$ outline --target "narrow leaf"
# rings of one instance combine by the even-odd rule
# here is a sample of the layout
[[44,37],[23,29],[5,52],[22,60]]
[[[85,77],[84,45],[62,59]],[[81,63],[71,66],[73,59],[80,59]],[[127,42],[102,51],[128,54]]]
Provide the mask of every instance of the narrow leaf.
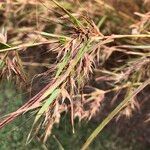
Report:
[[51,103],[55,100],[60,92],[60,89],[55,89],[57,90],[54,90],[50,97],[46,100],[44,104],[41,108],[37,114],[35,118],[34,124],[37,122],[42,115],[48,108]]
[[57,70],[55,78],[56,78],[61,74],[63,70],[66,66],[68,62],[70,57],[70,53],[67,53],[62,62],[58,64],[58,70]]
[[36,116],[33,124],[30,132],[27,139],[26,143],[31,143],[29,142],[33,139],[30,139],[31,134],[34,126],[40,118],[42,115],[48,108],[52,102],[56,99],[60,92],[60,89],[55,89],[52,93],[50,97],[47,99],[46,100],[42,107],[41,108],[38,112]]

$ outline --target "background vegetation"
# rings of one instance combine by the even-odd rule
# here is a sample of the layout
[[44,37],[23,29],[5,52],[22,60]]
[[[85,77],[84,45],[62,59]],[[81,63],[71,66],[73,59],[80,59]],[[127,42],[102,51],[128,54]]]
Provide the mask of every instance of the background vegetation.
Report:
[[[38,137],[38,136],[34,138],[32,142],[30,144],[26,145],[26,140],[27,136],[30,131],[31,125],[34,118],[31,114],[27,114],[29,115],[23,115],[16,120],[12,123],[1,130],[0,135],[0,149],[4,150],[7,149],[9,150],[14,149],[24,150],[31,149],[35,150],[60,149],[64,148],[65,150],[73,149],[75,150],[80,148],[87,137],[97,126],[98,122],[93,120],[89,122],[90,123],[85,122],[79,123],[76,119],[75,126],[75,134],[72,133],[71,126],[72,125],[68,124],[69,120],[69,116],[67,115],[63,116],[59,125],[55,126],[52,133],[51,137],[48,139],[46,144],[43,144]],[[140,150],[144,150],[148,148],[147,144],[143,145],[143,144],[136,141],[134,137],[138,135],[135,134],[137,134],[136,130],[132,133],[127,133],[131,135],[130,136],[128,135],[126,139],[124,133],[120,136],[117,132],[117,128],[113,125],[108,126],[103,132],[101,136],[98,136],[98,137],[90,147],[90,149],[98,149],[109,150],[107,149],[115,150],[119,149],[126,150],[134,150],[132,149]],[[1,109],[1,114],[3,111],[3,115],[15,110],[16,109],[22,104],[24,100],[24,96],[20,90],[16,90],[14,84],[9,82],[5,82],[5,84],[1,84],[1,94],[2,92],[0,99],[1,108],[5,109]],[[4,108],[4,104],[5,102],[5,106]],[[17,94],[20,93],[22,94]]]

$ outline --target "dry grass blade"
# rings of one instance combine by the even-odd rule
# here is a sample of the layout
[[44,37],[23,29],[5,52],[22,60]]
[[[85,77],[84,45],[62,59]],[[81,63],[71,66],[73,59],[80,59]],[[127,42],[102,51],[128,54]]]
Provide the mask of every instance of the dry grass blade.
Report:
[[[23,46],[23,44],[18,46],[10,47],[9,45],[9,48],[0,49],[0,53],[3,53],[9,51],[15,51],[16,50],[17,51],[24,50],[24,48],[32,47],[41,45],[45,44],[49,44],[53,41],[45,41],[47,42],[34,43],[28,44],[24,44]],[[7,45],[7,47],[8,47],[8,46]]]

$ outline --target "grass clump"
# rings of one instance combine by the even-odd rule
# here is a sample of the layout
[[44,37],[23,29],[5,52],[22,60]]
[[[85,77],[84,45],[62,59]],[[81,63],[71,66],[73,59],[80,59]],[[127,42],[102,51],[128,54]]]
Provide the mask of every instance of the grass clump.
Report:
[[[114,3],[107,2],[100,0],[81,2],[77,1],[73,3],[66,1],[66,2],[51,0],[53,1],[32,1],[28,2],[18,1],[8,3],[2,2],[0,10],[4,19],[1,26],[7,26],[9,32],[2,30],[1,34],[0,61],[0,78],[3,79],[13,80],[22,87],[27,89],[26,91],[33,95],[29,100],[18,109],[0,120],[0,128],[2,128],[22,114],[31,111],[36,114],[27,142],[29,142],[31,137],[36,135],[42,131],[39,137],[45,142],[49,136],[54,125],[59,123],[61,117],[64,112],[69,112],[70,116],[70,123],[72,127],[72,132],[75,133],[74,124],[74,119],[79,117],[79,121],[84,120],[88,121],[95,117],[98,112],[101,112],[102,107],[106,102],[107,97],[111,102],[108,104],[111,108],[116,107],[96,129],[86,142],[82,149],[86,149],[102,129],[115,117],[125,116],[129,118],[135,111],[140,110],[142,101],[147,102],[146,98],[138,95],[145,92],[143,91],[150,85],[150,73],[149,68],[150,64],[149,43],[150,36],[149,32],[150,28],[150,13],[145,5],[147,2],[140,7],[140,2],[130,2],[124,3],[128,6],[134,6],[133,10],[140,11],[133,14],[130,9],[126,12],[124,9],[118,10]],[[99,12],[95,11],[99,8],[103,9]],[[88,4],[89,13],[85,8]],[[119,97],[120,93],[124,93],[122,97]],[[91,5],[95,8],[90,10]],[[90,82],[94,80],[94,85]],[[107,95],[115,95],[113,97]],[[95,85],[99,83],[98,87]]]

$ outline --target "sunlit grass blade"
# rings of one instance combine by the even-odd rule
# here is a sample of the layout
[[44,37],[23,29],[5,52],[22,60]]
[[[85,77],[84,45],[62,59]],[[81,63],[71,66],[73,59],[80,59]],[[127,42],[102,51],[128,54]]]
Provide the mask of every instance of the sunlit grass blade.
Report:
[[146,49],[150,50],[150,45],[122,45],[117,47],[127,48],[140,49]]
[[37,114],[35,118],[34,124],[37,122],[42,115],[48,108],[52,102],[56,99],[60,92],[60,89],[55,89],[57,90],[54,90],[50,97],[47,99]]
[[26,48],[31,47],[38,46],[46,44],[49,44],[53,42],[51,41],[48,41],[44,42],[34,43],[22,44],[18,46],[9,47],[2,49],[0,49],[0,53],[7,52],[7,51],[11,51],[18,50],[18,51],[23,49]]
[[71,38],[67,36],[63,35],[59,35],[50,33],[44,32],[35,31],[35,33],[45,36],[53,38],[63,39],[70,40]]
[[70,53],[68,52],[65,56],[63,60],[63,61],[58,64],[58,70],[57,70],[55,78],[57,78],[61,73],[67,64],[70,58]]
[[34,126],[43,114],[46,110],[47,111],[48,108],[52,102],[56,99],[60,92],[60,89],[55,89],[52,93],[49,98],[45,100],[45,102],[38,112],[33,123],[31,130],[28,136],[26,144],[27,142],[28,144],[31,140],[30,137]]

